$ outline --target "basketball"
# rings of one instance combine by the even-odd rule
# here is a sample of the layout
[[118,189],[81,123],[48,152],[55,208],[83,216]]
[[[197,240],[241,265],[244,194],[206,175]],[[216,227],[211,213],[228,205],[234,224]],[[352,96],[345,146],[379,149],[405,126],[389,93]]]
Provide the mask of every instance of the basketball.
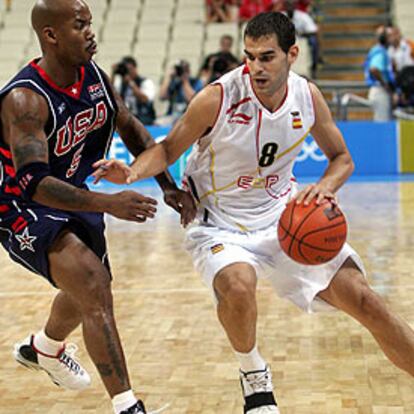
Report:
[[340,208],[328,200],[319,205],[316,204],[315,198],[309,205],[299,204],[294,200],[288,203],[280,218],[278,225],[278,237],[282,250],[291,258],[297,262],[307,265],[316,265],[325,263],[334,258],[339,252],[345,243],[347,235],[347,223],[344,215]]

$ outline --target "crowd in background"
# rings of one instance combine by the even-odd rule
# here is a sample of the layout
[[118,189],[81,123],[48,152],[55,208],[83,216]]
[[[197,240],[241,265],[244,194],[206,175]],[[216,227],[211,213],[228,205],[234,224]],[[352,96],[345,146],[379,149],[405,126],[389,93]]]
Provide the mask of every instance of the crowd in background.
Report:
[[[235,39],[230,35],[223,35],[220,39],[217,52],[205,56],[200,68],[191,68],[190,63],[185,60],[180,60],[167,69],[160,86],[158,96],[161,101],[167,101],[166,113],[155,113],[154,102],[156,95],[156,86],[153,81],[139,74],[137,61],[129,55],[113,66],[112,80],[116,88],[133,114],[137,117],[146,125],[156,124],[161,125],[174,123],[183,113],[193,96],[206,85],[214,81],[224,74],[240,65],[241,59],[233,54],[233,47]],[[269,11],[279,11],[288,15],[294,23],[299,35],[307,38],[310,46],[312,61],[311,71],[314,76],[318,63],[321,63],[318,33],[318,27],[309,13],[311,6],[311,0],[206,0],[206,23],[235,22],[244,23],[259,13]]]
[[387,121],[393,118],[393,109],[402,109],[411,113],[414,106],[414,43],[403,37],[398,27],[390,25],[388,26],[381,26],[377,29],[376,34],[377,42],[370,50],[367,56],[365,66],[365,76],[367,84],[369,88],[368,98],[373,109],[373,117],[375,121]]

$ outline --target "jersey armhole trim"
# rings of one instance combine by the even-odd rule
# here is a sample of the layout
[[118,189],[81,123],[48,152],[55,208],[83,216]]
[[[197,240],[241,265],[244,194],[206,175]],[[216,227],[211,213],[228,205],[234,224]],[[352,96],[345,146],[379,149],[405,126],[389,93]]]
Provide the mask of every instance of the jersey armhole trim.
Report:
[[316,119],[316,107],[314,95],[312,91],[312,89],[310,85],[311,83],[308,79],[307,83],[310,96],[312,105],[313,115],[313,123],[311,127],[311,128],[315,125]]

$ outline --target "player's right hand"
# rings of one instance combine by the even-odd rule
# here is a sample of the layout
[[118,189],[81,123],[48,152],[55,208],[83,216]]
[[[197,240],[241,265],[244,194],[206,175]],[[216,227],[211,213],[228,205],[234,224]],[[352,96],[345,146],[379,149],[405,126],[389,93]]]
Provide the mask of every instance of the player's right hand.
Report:
[[111,195],[113,198],[109,208],[106,212],[120,219],[130,221],[141,222],[139,223],[145,222],[147,218],[153,218],[157,210],[156,209],[157,202],[156,200],[133,191],[124,191]]

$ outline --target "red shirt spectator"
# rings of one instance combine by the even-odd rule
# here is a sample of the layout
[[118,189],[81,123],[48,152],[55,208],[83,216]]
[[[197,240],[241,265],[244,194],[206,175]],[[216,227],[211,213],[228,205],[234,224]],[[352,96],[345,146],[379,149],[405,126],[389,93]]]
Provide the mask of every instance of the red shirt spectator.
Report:
[[232,4],[230,0],[206,0],[206,18],[207,22],[227,22],[232,20],[231,12],[230,8]]
[[312,1],[313,0],[297,0],[295,5],[296,9],[300,10],[304,12],[309,12],[309,6],[311,5]]
[[248,20],[260,13],[270,11],[272,4],[272,0],[243,0],[240,7],[239,14],[239,18],[243,21]]

